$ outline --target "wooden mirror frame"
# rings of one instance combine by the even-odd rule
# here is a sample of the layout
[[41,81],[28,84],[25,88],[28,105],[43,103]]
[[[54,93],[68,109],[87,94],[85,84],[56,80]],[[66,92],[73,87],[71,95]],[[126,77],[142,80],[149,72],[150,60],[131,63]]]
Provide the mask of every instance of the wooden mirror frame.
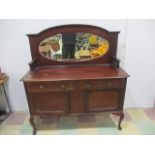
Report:
[[[66,25],[58,26],[46,29],[37,34],[28,34],[30,45],[31,51],[32,61],[30,64],[30,69],[32,70],[36,67],[48,66],[59,65],[66,65],[66,66],[70,65],[74,65],[93,64],[110,64],[114,67],[119,67],[119,62],[116,58],[117,48],[117,43],[119,31],[111,32],[108,31],[102,28],[96,26],[88,25],[75,24],[73,25]],[[71,61],[61,61],[51,60],[46,58],[41,55],[38,48],[40,43],[45,39],[49,37],[53,36],[57,34],[66,33],[66,32],[71,33],[83,32],[84,33],[91,33],[99,36],[106,39],[109,43],[109,48],[108,52],[104,55],[98,58],[93,59],[86,61],[75,61],[77,62]]]

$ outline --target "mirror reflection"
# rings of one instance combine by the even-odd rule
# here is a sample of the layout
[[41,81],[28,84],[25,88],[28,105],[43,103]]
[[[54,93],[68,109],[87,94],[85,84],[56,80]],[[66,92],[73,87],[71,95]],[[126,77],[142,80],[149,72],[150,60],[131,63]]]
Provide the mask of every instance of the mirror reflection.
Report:
[[39,47],[39,51],[41,54],[47,58],[52,59],[59,61],[71,60],[76,61],[76,60],[85,61],[100,57],[101,56],[107,53],[107,52],[109,48],[109,43],[106,39],[96,35],[89,33],[62,33],[64,34],[59,34],[55,35],[43,40],[40,44]]

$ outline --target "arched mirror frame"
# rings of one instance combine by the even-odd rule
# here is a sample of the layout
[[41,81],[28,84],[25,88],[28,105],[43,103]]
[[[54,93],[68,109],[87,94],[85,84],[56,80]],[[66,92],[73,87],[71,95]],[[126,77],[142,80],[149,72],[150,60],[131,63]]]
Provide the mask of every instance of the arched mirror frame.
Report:
[[[113,57],[116,57],[117,47],[118,31],[112,32],[110,32],[102,28],[96,26],[88,25],[79,25],[75,24],[77,25],[66,25],[58,26],[46,29],[37,34],[28,34],[31,50],[31,52],[32,60],[35,61],[35,66],[41,66],[60,65],[70,65],[91,64],[106,64],[110,63]],[[40,53],[38,48],[41,42],[42,41],[47,38],[53,36],[57,34],[64,33],[76,33],[78,32],[87,33],[91,33],[99,36],[106,39],[109,43],[109,48],[108,52],[104,55],[98,58],[89,60],[87,61],[69,61],[71,60],[63,61],[59,61],[48,59],[42,56]]]

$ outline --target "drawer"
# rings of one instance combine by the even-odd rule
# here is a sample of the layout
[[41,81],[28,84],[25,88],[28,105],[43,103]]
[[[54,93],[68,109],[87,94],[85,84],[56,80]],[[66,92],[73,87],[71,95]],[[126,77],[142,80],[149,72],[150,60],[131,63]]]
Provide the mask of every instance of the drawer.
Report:
[[39,82],[31,83],[27,83],[27,87],[29,92],[60,92],[67,91],[71,91],[75,88],[73,88],[73,83],[69,81],[70,82],[66,82],[60,81],[61,82],[57,81],[55,82]]
[[108,79],[106,80],[92,80],[84,81],[80,81],[76,83],[75,88],[78,90],[89,90],[104,89],[120,89],[124,87],[124,80],[122,79]]

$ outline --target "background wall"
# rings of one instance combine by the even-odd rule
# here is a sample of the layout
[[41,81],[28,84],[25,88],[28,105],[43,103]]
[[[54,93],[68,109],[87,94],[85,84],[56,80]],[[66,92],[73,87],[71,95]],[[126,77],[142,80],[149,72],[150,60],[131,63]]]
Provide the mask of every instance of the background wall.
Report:
[[110,31],[121,31],[118,42],[118,56],[121,60],[121,65],[131,76],[128,80],[127,91],[125,101],[125,107],[153,107],[155,99],[155,35],[155,20],[0,20],[0,66],[3,72],[5,72],[10,76],[9,87],[9,93],[11,102],[11,106],[14,111],[24,111],[28,110],[26,98],[23,87],[22,82],[20,82],[21,77],[29,70],[28,63],[31,60],[29,43],[26,34],[31,33],[37,33],[47,28],[58,25],[65,24],[90,24],[98,26],[105,28]]

